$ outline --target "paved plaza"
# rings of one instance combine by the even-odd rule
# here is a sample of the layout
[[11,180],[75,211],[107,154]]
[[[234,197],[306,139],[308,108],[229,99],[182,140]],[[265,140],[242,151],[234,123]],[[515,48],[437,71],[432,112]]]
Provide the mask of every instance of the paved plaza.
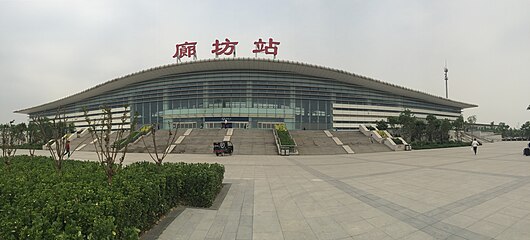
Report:
[[[218,210],[189,208],[183,210],[159,235],[158,239],[261,239],[265,240],[282,239],[412,239],[530,239],[530,157],[521,156],[526,142],[503,142],[481,146],[477,156],[473,155],[471,147],[403,152],[317,156],[249,156],[239,155],[223,157],[213,155],[170,155],[165,161],[206,162],[219,162],[226,166],[225,183],[230,183],[230,188]],[[127,163],[145,159],[147,154],[128,154]],[[93,153],[76,152],[73,157],[77,159],[92,158]]]

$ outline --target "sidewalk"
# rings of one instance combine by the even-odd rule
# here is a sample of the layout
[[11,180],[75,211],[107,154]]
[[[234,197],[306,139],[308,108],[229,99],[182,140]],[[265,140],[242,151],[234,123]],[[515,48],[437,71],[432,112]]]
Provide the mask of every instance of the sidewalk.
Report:
[[[480,146],[477,156],[473,155],[471,147],[403,152],[322,156],[251,156],[237,155],[226,157],[217,157],[213,155],[168,155],[167,162],[218,162],[226,166],[225,182],[232,185],[218,210],[187,208],[162,232],[158,239],[387,239],[530,239],[530,157],[521,156],[526,142],[502,142]],[[126,163],[150,159],[146,154],[127,154]],[[73,159],[94,159],[94,153],[75,152]]]

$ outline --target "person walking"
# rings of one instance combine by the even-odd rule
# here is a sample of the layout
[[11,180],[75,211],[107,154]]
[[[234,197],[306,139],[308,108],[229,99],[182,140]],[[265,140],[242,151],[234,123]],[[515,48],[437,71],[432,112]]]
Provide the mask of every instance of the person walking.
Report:
[[71,141],[67,140],[65,146],[65,152],[67,155],[69,159],[70,156],[70,142]]
[[479,142],[475,139],[477,138],[474,138],[471,144],[475,155],[477,154],[477,149],[479,145]]

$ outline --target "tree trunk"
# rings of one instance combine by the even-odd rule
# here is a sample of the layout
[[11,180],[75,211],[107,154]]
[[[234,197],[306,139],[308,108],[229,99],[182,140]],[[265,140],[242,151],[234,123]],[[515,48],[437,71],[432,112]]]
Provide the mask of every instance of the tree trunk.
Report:
[[56,170],[59,172],[61,172],[62,168],[62,161],[61,159],[57,159],[55,162]]

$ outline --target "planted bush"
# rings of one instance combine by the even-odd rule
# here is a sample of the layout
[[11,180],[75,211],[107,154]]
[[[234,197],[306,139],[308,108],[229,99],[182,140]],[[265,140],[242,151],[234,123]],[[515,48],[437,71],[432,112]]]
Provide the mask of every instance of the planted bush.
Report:
[[224,174],[224,166],[217,164],[166,163],[160,166],[147,162],[135,163],[126,167],[115,176],[113,185],[107,184],[105,171],[95,162],[65,161],[61,174],[53,169],[53,159],[44,157],[32,158],[25,156],[18,156],[13,159],[11,167],[0,168],[0,239],[138,239],[139,232],[147,230],[164,214],[170,209],[180,204],[197,207],[209,207],[222,187],[222,181]]
[[415,142],[410,144],[415,150],[422,149],[428,149],[441,148],[458,147],[467,146],[471,146],[471,143],[469,142],[460,142],[450,141],[452,142],[440,143],[418,142]]
[[116,142],[116,148],[119,149],[123,148],[126,145],[137,140],[137,139],[146,134],[151,130],[152,126],[150,125],[146,125],[144,126],[138,130],[133,132],[128,136],[124,138],[117,141]]
[[38,149],[40,150],[44,144],[45,143],[39,143],[35,144],[25,143],[26,144],[17,145],[16,148],[19,149]]
[[275,128],[278,135],[280,141],[280,145],[295,145],[294,141],[288,131],[285,125],[283,124],[275,124]]
[[385,131],[381,130],[377,130],[377,133],[383,138],[388,138],[388,136]]
[[391,139],[395,142],[394,143],[398,145],[403,144],[403,141],[401,139],[397,138],[393,138]]

